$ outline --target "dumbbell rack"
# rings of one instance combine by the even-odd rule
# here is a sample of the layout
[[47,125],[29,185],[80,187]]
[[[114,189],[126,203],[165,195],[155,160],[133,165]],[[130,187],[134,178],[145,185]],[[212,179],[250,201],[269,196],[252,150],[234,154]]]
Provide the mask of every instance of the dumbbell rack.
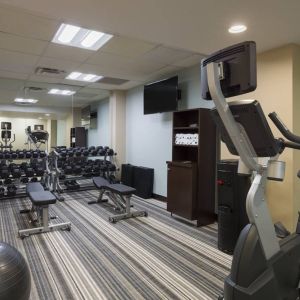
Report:
[[[9,199],[19,197],[26,197],[26,191],[25,193],[26,184],[30,181],[42,181],[45,173],[44,161],[48,155],[45,151],[37,150],[15,150],[17,151],[9,150],[0,151],[0,199]],[[15,161],[21,161],[21,164],[16,164]]]
[[[94,185],[90,179],[94,176],[106,175],[112,177],[112,174],[118,170],[114,162],[114,158],[116,154],[111,148],[99,146],[98,147],[92,146],[88,148],[84,147],[71,148],[59,147],[55,149],[59,154],[60,157],[58,165],[62,170],[60,178],[60,181],[65,190],[72,191],[87,190],[94,189]],[[90,160],[89,158],[97,158],[99,159]],[[102,161],[99,157],[104,157]],[[78,181],[81,181],[79,185]]]

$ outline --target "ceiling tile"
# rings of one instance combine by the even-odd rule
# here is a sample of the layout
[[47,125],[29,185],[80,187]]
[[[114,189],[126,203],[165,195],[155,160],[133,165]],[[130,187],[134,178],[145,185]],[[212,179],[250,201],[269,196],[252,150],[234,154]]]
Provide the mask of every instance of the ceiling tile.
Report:
[[81,49],[79,48],[66,46],[57,44],[49,43],[49,44],[44,54],[45,56],[53,58],[66,59],[71,59],[72,61],[79,62],[84,62],[88,58],[94,54],[94,52],[89,50]]
[[0,31],[14,34],[26,37],[50,41],[55,33],[59,26],[58,22],[47,18],[33,15],[23,10],[20,10],[5,6],[1,6],[0,13]]
[[8,78],[19,79],[23,79],[23,80],[27,79],[28,75],[29,74],[22,73],[18,73],[2,70],[0,70],[0,77],[3,78]]
[[114,37],[106,44],[101,48],[100,52],[106,52],[117,55],[134,58],[139,56],[147,52],[157,46],[157,44],[147,42],[135,39],[128,38],[124,37],[123,37],[118,36]]
[[24,80],[13,79],[1,78],[0,79],[0,88],[1,92],[3,90],[18,91],[23,89],[24,84]]
[[33,71],[34,67],[37,62],[39,58],[39,56],[32,55],[9,51],[1,49],[0,50],[0,70],[6,70],[11,72],[24,73],[29,73]]
[[151,50],[143,55],[142,58],[146,61],[150,62],[154,62],[169,65],[167,64],[172,64],[176,62],[177,61],[185,59],[194,54],[194,53],[182,50],[179,50],[167,47],[161,46],[160,46]]
[[[78,68],[79,64],[80,63],[68,60],[55,58],[45,57],[41,57],[38,62],[37,66],[40,67],[54,68],[56,69],[63,70],[67,72],[67,74],[73,71],[77,71],[77,66]],[[64,77],[64,75],[59,75],[56,77],[59,78],[62,76]]]
[[48,83],[53,84],[60,83],[62,80],[62,78],[58,78],[43,76],[33,74],[29,76],[28,80],[36,82]]
[[195,66],[193,65],[199,64],[200,67],[201,60],[206,56],[198,54],[193,54],[195,55],[189,56],[189,57],[182,60],[176,61],[171,65],[173,65],[185,68],[186,67]]
[[4,49],[9,50],[26,53],[30,54],[41,55],[43,52],[48,42],[33,39],[25,38],[11,34],[0,32],[0,48]]

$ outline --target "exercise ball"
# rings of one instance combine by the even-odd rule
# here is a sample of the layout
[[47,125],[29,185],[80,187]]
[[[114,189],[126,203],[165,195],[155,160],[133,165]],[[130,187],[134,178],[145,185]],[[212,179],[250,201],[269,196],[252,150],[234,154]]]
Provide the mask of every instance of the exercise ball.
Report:
[[31,283],[30,272],[27,264],[25,260],[21,254],[15,248],[4,242],[0,242],[0,300],[28,300],[30,295]]

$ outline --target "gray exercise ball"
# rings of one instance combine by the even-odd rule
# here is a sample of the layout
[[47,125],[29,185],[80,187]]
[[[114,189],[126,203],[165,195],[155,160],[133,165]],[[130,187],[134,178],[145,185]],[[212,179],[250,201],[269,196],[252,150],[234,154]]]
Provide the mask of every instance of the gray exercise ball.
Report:
[[20,252],[13,247],[6,243],[0,241],[0,300],[28,300],[30,296],[31,283],[30,272],[27,264]]

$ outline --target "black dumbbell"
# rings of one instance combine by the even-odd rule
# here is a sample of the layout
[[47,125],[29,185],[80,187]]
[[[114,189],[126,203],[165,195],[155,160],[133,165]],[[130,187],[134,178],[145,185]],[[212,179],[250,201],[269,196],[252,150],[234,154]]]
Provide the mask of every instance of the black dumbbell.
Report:
[[32,158],[38,158],[39,157],[39,153],[37,151],[33,151],[32,154]]
[[10,172],[7,166],[3,165],[2,165],[0,169],[0,176],[2,179],[6,179],[10,176]]
[[73,173],[76,174],[81,174],[82,170],[82,167],[79,165],[75,165],[73,168]]
[[109,156],[113,156],[114,154],[114,153],[113,149],[110,148],[109,150],[108,148],[106,154]]
[[11,153],[9,152],[7,152],[4,154],[4,158],[7,159],[11,159]]
[[13,159],[17,159],[18,158],[18,154],[16,152],[12,152],[11,155],[12,160]]
[[38,166],[35,168],[36,176],[39,176],[40,177],[44,175],[44,168],[42,166]]
[[24,157],[28,159],[32,157],[32,155],[31,151],[26,151],[25,155],[26,156]]
[[33,177],[34,175],[34,169],[31,167],[27,166],[25,169],[25,173],[27,177]]
[[80,150],[76,150],[75,155],[76,157],[80,157],[81,155],[81,151]]
[[88,149],[89,152],[91,152],[97,148],[94,146],[90,146]]
[[19,151],[18,154],[18,158],[21,159],[25,157],[25,153],[23,151]]
[[83,155],[83,156],[87,157],[89,155],[89,151],[85,149],[85,151],[84,149],[82,153]]
[[65,164],[64,169],[65,174],[69,175],[67,174],[72,174],[73,171],[72,166],[68,165],[66,165]]
[[47,157],[46,156],[46,155],[45,151],[40,151],[40,155],[39,153],[40,157],[41,158]]
[[28,177],[23,177],[20,179],[21,183],[25,184],[29,182],[29,181]]
[[21,172],[20,168],[15,167],[15,168],[12,169],[11,174],[13,178],[20,178],[21,176]]
[[4,159],[4,155],[3,152],[0,152],[0,159]]
[[35,177],[33,177],[33,179],[32,177],[30,181],[33,182],[37,182],[39,180]]

